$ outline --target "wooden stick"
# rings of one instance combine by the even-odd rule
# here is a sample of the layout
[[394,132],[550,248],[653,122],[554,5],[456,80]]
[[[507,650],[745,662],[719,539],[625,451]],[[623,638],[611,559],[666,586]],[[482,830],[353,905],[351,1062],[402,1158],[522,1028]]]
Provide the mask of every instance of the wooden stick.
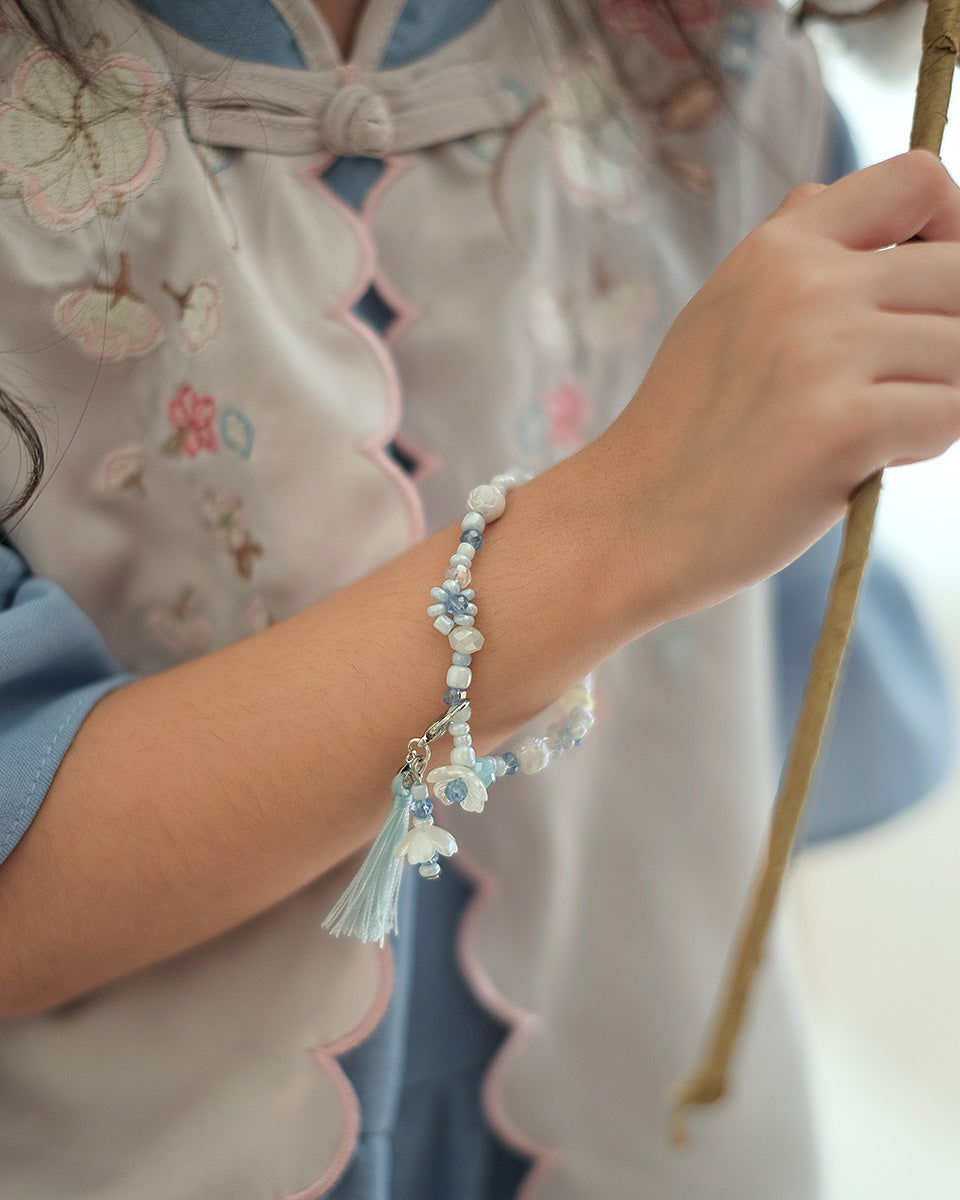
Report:
[[[684,1117],[689,1106],[711,1104],[726,1094],[730,1064],[740,1033],[804,807],[845,652],[867,558],[883,474],[878,471],[853,494],[846,519],[843,542],[824,617],[771,822],[765,854],[754,883],[751,899],[738,931],[700,1062],[675,1088],[671,1118],[672,1139],[678,1146],[686,1141]],[[923,32],[923,46],[910,144],[912,149],[926,149],[939,154],[960,41],[960,0],[929,0]]]

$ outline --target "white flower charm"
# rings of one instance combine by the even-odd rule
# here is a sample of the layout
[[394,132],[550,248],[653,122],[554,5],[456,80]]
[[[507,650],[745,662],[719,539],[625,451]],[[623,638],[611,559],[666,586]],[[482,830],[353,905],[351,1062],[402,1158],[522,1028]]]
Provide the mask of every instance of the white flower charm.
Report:
[[487,798],[487,790],[482,781],[474,771],[466,766],[451,764],[433,770],[427,776],[427,782],[433,785],[435,796],[446,805],[457,804],[466,811],[479,813],[483,811]]
[[448,857],[457,852],[457,843],[451,834],[433,824],[432,818],[414,819],[413,828],[396,843],[393,849],[393,855],[397,858],[406,858],[409,863],[414,865],[431,862],[437,854]]
[[97,361],[116,362],[147,355],[164,341],[163,325],[157,316],[131,288],[128,256],[121,253],[118,277],[112,284],[81,287],[70,292],[58,302],[54,311],[54,322],[57,328],[74,342],[85,355]]
[[150,66],[142,60],[124,55],[107,58],[86,78],[81,77],[63,56],[43,48],[28,55],[14,76],[11,102],[0,106],[0,168],[19,188],[32,219],[51,229],[79,229],[99,214],[113,217],[128,200],[141,195],[156,179],[166,158],[165,140],[154,122],[164,95]]

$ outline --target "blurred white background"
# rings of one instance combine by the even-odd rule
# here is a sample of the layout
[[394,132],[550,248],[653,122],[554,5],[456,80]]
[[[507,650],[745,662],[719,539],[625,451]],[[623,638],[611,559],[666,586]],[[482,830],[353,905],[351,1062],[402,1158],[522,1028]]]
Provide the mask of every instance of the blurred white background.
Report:
[[[825,1200],[960,1200],[960,769],[934,796],[908,813],[868,833],[803,854],[788,889],[785,916],[798,946],[803,999],[812,1042],[814,1090],[825,1150]],[[876,543],[900,565],[930,623],[960,692],[960,449],[934,462],[887,472]],[[898,39],[904,51],[868,70],[830,41],[820,48],[827,81],[850,123],[865,163],[900,152],[908,143],[919,41],[919,19],[903,22]],[[944,149],[944,161],[960,179],[960,85],[958,81]]]

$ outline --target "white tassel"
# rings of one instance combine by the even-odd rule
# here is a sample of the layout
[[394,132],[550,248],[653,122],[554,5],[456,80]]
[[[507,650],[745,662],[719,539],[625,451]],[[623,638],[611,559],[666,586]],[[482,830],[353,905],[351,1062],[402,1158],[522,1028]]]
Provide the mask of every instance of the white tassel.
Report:
[[323,926],[334,936],[352,936],[363,942],[378,942],[382,947],[387,936],[397,931],[398,903],[404,860],[394,855],[394,846],[406,834],[409,821],[410,791],[403,781],[407,773],[406,768],[393,779],[394,802],[371,848],[354,878],[323,922]]

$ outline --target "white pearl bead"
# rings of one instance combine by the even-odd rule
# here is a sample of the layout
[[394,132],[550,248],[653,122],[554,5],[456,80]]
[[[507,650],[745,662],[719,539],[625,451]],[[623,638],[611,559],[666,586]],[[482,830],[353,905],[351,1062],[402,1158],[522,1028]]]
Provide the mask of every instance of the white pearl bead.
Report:
[[455,737],[470,733],[469,732],[469,724],[465,721],[458,721],[450,724],[449,729],[450,734]]
[[450,765],[469,766],[475,765],[476,760],[476,755],[472,747],[466,746],[454,746],[450,753]]
[[482,533],[485,527],[486,522],[484,516],[479,512],[473,511],[467,513],[461,521],[461,530],[473,530]]
[[472,546],[469,542],[460,542],[458,545],[457,556],[463,556],[472,561],[476,552],[476,548]]
[[468,733],[455,735],[453,739],[455,746],[472,746],[472,736]]
[[514,468],[510,470],[494,476],[491,482],[493,486],[500,487],[502,490],[507,491],[524,483],[529,482],[532,477],[532,473],[522,468]]
[[451,648],[456,652],[471,654],[478,652],[484,644],[484,638],[481,632],[474,627],[462,626],[456,626],[449,634],[448,638]]
[[527,774],[533,774],[543,770],[549,763],[549,752],[541,740],[535,737],[525,737],[512,749],[517,758],[520,772]]
[[446,676],[446,683],[449,688],[455,688],[461,690],[466,690],[470,685],[472,678],[472,671],[470,667],[452,666],[448,670]]
[[452,618],[444,613],[437,617],[433,623],[435,628],[445,635],[449,635],[456,626]]
[[506,500],[505,494],[500,488],[485,484],[472,489],[467,499],[467,508],[479,513],[488,521],[494,520],[502,514],[505,508]]
[[459,552],[451,556],[450,561],[452,567],[461,566],[468,568],[468,570],[471,565],[473,559]]

